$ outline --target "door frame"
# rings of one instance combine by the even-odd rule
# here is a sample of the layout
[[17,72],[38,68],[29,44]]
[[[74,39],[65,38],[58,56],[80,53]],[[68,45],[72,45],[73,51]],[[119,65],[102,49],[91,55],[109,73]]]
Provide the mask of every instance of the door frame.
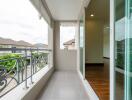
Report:
[[110,0],[110,100],[114,100],[114,96],[115,98],[114,94],[115,94],[114,89],[115,83],[114,82],[115,78],[114,80],[115,75],[114,68],[115,63],[114,56],[115,56],[114,53],[114,47],[115,43],[114,42],[115,38],[114,33],[115,30],[114,25],[115,27],[114,23],[115,17],[114,19],[115,14],[114,7],[114,0]]
[[[85,8],[83,8],[82,10],[81,8],[80,16],[79,14],[77,25],[78,30],[77,39],[77,52],[78,50],[77,55],[78,55],[77,58],[77,66],[78,64],[77,68],[77,72],[78,70],[81,74],[81,75],[85,81]],[[83,17],[83,28],[84,26],[83,33],[83,37],[84,35],[83,42],[84,47],[83,50],[83,74],[81,73],[80,68],[80,18]]]
[[[114,100],[115,94],[114,96],[115,92],[114,90],[115,85],[114,81],[115,83],[115,75],[114,68],[115,62],[114,57],[115,59],[114,50],[115,43],[114,42],[115,38],[114,33],[115,29],[114,26],[115,28],[114,22],[115,18],[114,15],[115,17],[114,4],[114,0],[110,0],[110,100]],[[77,25],[78,29],[78,39],[77,44],[78,42],[77,46],[78,44],[78,48],[77,52],[78,50],[77,56],[78,54],[77,59],[78,57],[77,63],[78,61],[77,65],[78,65],[77,69],[80,73],[80,54],[79,56],[80,52],[79,47],[79,40],[80,42],[79,37],[79,33],[80,35],[79,31],[80,33],[79,25],[80,27],[79,22],[78,20],[78,27]],[[85,81],[85,65],[84,65],[83,69],[84,67],[84,74],[82,75]],[[81,9],[81,12],[85,13],[85,7],[82,11]],[[85,57],[85,45],[84,47],[84,59]],[[79,19],[82,14],[80,14],[78,19],[79,21]],[[85,29],[84,32],[85,33]],[[85,34],[83,35],[85,36]],[[85,60],[84,63],[85,64]],[[84,22],[85,24],[85,21]],[[84,40],[85,42],[85,39]]]
[[[78,27],[78,31],[77,38],[78,36],[77,43],[77,70],[81,80],[87,93],[87,94],[91,100],[99,100],[99,99],[97,95],[89,83],[87,79],[86,81],[85,72],[85,21],[86,23],[85,18],[85,6],[81,11],[80,15],[78,19],[78,20],[77,24],[78,22],[77,29]],[[83,22],[84,20],[83,27],[84,25],[83,36],[84,34],[83,42],[84,46],[83,51],[83,74],[81,73],[80,68],[80,44],[79,46],[80,42],[80,19],[82,15],[83,17]]]

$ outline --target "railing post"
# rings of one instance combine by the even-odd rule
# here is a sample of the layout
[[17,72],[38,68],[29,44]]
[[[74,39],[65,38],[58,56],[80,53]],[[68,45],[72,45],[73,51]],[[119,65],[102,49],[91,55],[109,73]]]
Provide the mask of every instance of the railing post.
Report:
[[[22,67],[21,72],[21,79],[23,83],[23,79],[24,71]],[[24,65],[23,67],[25,67]]]
[[12,49],[11,47],[12,51],[11,49],[12,53],[16,53],[16,47],[12,47]]
[[32,58],[33,64],[32,62],[33,66],[32,65],[33,68],[33,75],[35,72],[34,73],[35,67],[35,57],[32,56],[33,60]]
[[38,57],[39,53],[39,49],[37,47],[37,58],[35,60],[35,74],[37,71],[37,65],[40,65],[38,63],[39,55]]
[[[26,61],[25,68],[25,89],[28,89],[27,82],[27,63]],[[25,48],[25,60],[27,57],[27,50]]]
[[39,49],[37,47],[37,55],[39,53]]
[[16,63],[17,73],[17,84],[21,83],[20,82],[20,78],[19,71],[19,64],[18,66],[19,61],[20,60],[16,59]]
[[47,59],[48,61],[47,62],[49,67],[51,67],[50,63],[51,65],[51,51],[48,51]]
[[30,47],[30,60],[31,72],[31,84],[33,84],[34,83],[32,77],[33,75],[33,71],[32,73],[33,69],[33,60],[32,53],[32,49]]

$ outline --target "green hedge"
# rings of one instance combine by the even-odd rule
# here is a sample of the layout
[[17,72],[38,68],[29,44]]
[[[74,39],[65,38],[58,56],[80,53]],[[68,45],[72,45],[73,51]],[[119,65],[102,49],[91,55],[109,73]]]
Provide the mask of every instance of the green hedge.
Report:
[[0,61],[1,59],[0,66],[0,67],[4,67],[8,70],[6,71],[10,71],[14,66],[16,62],[16,60],[10,58],[20,58],[22,56],[19,54],[10,53],[12,54],[7,54],[0,56]]
[[[25,66],[25,64],[29,65],[30,64],[30,60],[28,57],[27,59],[23,58],[22,57],[20,54],[10,53],[11,54],[7,54],[0,56],[1,63],[0,61],[0,67],[5,67],[7,70],[8,71],[12,70],[14,66],[14,69],[16,69],[15,62],[16,64],[16,60],[11,58],[17,58],[15,59],[21,58],[21,59],[18,64],[19,69],[20,69]],[[42,55],[45,56],[49,55],[47,54],[49,53],[37,53],[36,52],[32,53],[33,58],[34,57],[37,58]]]
[[37,58],[42,55],[46,57],[48,56],[48,53],[41,53],[33,52],[32,55],[33,57],[37,57]]

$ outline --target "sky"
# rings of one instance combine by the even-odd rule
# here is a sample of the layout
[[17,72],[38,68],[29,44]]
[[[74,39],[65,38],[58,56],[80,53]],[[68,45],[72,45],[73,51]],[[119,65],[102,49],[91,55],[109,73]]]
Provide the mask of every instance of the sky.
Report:
[[1,0],[0,7],[0,37],[7,38],[8,38],[19,41],[19,40],[23,40],[33,44],[37,43],[41,43],[48,44],[48,25],[44,19],[39,20],[39,15],[37,11],[33,6],[30,1],[31,0]]
[[75,30],[76,32],[75,26],[61,26],[60,29],[60,48],[63,49],[64,49],[64,47],[63,43],[68,41],[72,39],[75,39]]

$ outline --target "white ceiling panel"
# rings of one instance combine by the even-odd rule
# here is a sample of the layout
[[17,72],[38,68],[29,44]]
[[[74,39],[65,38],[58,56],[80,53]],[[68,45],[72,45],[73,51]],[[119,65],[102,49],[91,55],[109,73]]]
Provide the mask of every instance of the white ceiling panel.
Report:
[[81,7],[82,3],[83,0],[45,0],[53,17],[55,20],[77,20]]

